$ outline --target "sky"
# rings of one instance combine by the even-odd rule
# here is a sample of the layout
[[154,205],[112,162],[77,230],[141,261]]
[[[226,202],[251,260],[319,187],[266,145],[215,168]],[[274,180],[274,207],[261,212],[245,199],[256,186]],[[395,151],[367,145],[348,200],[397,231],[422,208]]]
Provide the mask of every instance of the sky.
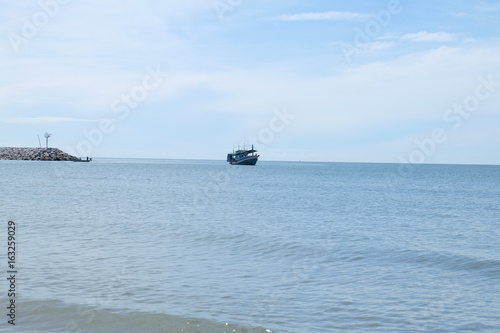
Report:
[[78,156],[225,160],[226,154],[239,146],[254,144],[261,154],[260,160],[405,163],[500,164],[500,1],[426,0],[315,0],[170,0],[166,1],[146,0],[0,0],[0,146],[45,146],[44,132],[51,133],[48,144]]

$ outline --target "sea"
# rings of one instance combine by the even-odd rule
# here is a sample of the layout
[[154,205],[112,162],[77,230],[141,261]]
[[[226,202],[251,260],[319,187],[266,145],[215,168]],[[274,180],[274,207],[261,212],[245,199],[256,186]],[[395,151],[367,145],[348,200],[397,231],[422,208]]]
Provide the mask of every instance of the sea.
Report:
[[[408,332],[500,332],[500,166],[472,165],[418,165],[261,161],[255,166],[232,166],[223,161],[196,160],[114,159],[95,158],[91,163],[23,161],[0,161],[0,312],[0,332],[86,332],[91,333],[162,332],[231,333]],[[15,249],[8,249],[9,234],[13,238]]]

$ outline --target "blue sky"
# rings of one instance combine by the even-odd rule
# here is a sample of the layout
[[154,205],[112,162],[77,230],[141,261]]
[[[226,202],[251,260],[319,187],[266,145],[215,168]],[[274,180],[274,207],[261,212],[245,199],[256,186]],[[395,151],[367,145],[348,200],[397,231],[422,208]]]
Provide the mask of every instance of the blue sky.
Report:
[[426,1],[394,0],[314,1],[230,0],[154,1],[0,0],[0,146],[38,146],[37,134],[52,133],[49,144],[80,156],[224,159],[226,153],[244,142],[256,145],[265,160],[500,164],[500,1]]

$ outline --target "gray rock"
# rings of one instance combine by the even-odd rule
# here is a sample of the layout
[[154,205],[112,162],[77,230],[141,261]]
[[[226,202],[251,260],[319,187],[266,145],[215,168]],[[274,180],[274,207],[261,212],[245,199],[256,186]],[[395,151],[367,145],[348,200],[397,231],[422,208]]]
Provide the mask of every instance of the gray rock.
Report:
[[55,161],[71,161],[79,159],[72,155],[68,154],[57,148],[38,148],[16,147],[0,147],[0,160],[32,160]]

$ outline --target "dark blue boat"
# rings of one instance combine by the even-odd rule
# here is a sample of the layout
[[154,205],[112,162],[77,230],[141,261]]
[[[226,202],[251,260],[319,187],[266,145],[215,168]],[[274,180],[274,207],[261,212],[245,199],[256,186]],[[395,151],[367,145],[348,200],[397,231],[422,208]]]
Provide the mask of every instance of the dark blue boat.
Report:
[[227,156],[227,162],[233,165],[255,165],[257,162],[260,155],[254,154],[257,152],[252,145],[252,149],[248,150],[245,149],[233,151],[233,153],[229,153]]

